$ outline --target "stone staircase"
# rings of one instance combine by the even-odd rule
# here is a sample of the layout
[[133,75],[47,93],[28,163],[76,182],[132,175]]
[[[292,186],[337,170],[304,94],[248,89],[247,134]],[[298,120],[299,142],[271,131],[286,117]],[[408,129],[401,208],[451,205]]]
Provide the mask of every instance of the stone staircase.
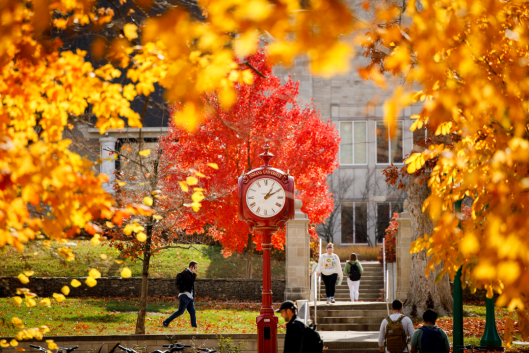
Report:
[[[360,262],[364,270],[361,279],[359,291],[359,301],[366,302],[375,302],[379,297],[380,291],[384,289],[383,274],[383,266],[378,262],[372,261],[374,262]],[[350,302],[350,298],[349,289],[347,284],[347,280],[344,275],[344,278],[341,285],[336,287],[335,298],[336,302]],[[325,286],[322,280],[320,294],[320,300],[326,300],[325,290]],[[345,266],[345,262],[342,262],[342,271]]]
[[[378,331],[382,320],[387,316],[387,307],[385,303],[370,302],[344,303],[342,302],[328,305],[320,302],[317,309],[317,323],[318,331],[359,331],[363,332],[372,331]],[[311,318],[314,318],[314,309],[312,305],[311,312]]]

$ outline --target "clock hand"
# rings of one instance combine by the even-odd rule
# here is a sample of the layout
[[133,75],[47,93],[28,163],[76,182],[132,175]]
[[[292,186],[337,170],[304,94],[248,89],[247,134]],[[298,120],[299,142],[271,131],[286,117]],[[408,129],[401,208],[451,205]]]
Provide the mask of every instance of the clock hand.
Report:
[[267,199],[273,195],[281,190],[281,188],[280,188],[271,194],[269,192],[268,196],[267,194],[264,199]]
[[270,194],[273,188],[273,186],[272,186],[268,193],[267,192],[267,196],[266,194],[264,198],[266,199],[271,196],[270,195]]

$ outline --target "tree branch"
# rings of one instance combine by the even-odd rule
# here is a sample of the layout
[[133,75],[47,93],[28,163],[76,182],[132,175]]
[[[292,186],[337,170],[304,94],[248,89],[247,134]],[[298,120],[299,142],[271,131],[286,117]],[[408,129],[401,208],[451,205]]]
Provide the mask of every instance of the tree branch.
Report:
[[255,72],[260,76],[266,79],[267,79],[267,77],[253,66],[249,61],[247,61],[239,63],[240,66],[245,65],[247,66]]

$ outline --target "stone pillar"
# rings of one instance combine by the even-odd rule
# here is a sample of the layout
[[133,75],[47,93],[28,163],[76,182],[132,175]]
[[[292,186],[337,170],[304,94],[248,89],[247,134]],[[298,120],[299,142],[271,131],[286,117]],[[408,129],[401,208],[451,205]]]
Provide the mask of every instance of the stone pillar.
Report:
[[108,175],[109,182],[103,184],[103,188],[110,193],[114,193],[113,184],[115,177],[114,173],[115,169],[115,160],[110,154],[109,150],[114,151],[116,147],[117,138],[113,137],[103,137],[99,139],[101,148],[101,154],[100,154],[102,162],[101,163],[100,173]]
[[309,220],[306,214],[301,211],[302,204],[301,200],[295,199],[295,218],[287,222],[286,231],[286,277],[285,300],[309,300],[310,294],[310,236],[308,232],[308,226]]
[[396,275],[397,279],[396,298],[404,302],[406,300],[410,285],[411,261],[411,255],[409,251],[411,246],[412,233],[410,216],[407,210],[407,199],[404,203],[404,212],[400,213],[397,222],[399,226],[396,238]]

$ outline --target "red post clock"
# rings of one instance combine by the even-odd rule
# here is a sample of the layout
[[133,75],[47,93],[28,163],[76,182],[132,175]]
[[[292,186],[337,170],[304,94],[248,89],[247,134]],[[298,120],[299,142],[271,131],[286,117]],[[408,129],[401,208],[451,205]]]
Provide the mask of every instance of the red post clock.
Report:
[[278,319],[272,307],[271,270],[271,251],[272,247],[271,238],[274,233],[285,226],[287,221],[294,218],[294,196],[295,191],[294,178],[287,173],[272,167],[268,164],[274,155],[269,152],[270,146],[265,141],[264,152],[259,156],[264,160],[264,165],[260,167],[242,175],[238,180],[239,212],[239,219],[247,222],[250,228],[250,232],[261,234],[263,254],[263,280],[262,303],[260,314],[257,318],[258,334],[258,353],[277,353],[277,329]]

